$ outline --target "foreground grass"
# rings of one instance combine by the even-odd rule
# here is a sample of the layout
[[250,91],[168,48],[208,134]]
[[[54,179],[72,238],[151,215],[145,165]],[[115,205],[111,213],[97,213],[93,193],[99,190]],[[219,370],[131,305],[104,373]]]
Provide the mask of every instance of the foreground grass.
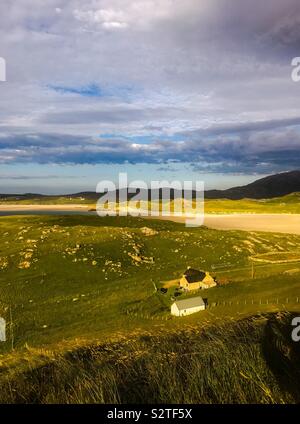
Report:
[[[184,331],[168,332],[163,335],[155,335],[147,333],[140,337],[116,343],[110,343],[78,348],[63,354],[50,355],[45,351],[28,350],[19,361],[22,365],[22,372],[16,362],[13,372],[2,367],[0,377],[0,402],[5,403],[294,403],[300,401],[300,371],[299,367],[300,351],[299,346],[291,341],[291,313],[258,315],[234,323],[224,323],[220,326],[212,326],[204,330],[199,327],[190,327]],[[39,365],[33,365],[38,355],[42,358]]]

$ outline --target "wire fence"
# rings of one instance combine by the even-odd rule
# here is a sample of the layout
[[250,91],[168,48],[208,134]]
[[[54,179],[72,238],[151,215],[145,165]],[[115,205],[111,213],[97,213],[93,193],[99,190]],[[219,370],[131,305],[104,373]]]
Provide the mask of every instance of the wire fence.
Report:
[[[221,301],[217,301],[206,304],[206,310],[208,310],[223,307],[228,308],[238,306],[250,306],[254,305],[261,306],[280,306],[286,309],[287,305],[295,305],[300,304],[299,297],[287,297],[285,298],[259,299],[245,299]],[[166,315],[152,315],[148,313],[135,311],[126,310],[125,312],[127,316],[134,318],[156,321],[167,321],[173,318],[172,314]]]
[[298,304],[299,302],[299,297],[285,297],[287,298],[283,298],[261,299],[263,298],[257,299],[244,299],[224,301],[218,301],[209,303],[206,305],[206,309],[214,308],[219,306],[223,306],[246,305],[275,305]]

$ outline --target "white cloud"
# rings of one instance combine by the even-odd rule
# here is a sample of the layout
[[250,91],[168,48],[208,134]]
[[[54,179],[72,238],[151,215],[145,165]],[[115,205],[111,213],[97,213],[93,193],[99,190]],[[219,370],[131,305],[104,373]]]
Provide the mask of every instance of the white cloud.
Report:
[[[1,55],[7,60],[8,82],[0,86],[0,124],[2,132],[25,137],[29,134],[51,134],[61,137],[62,150],[67,136],[96,137],[103,133],[142,136],[154,136],[161,140],[178,132],[201,130],[216,124],[227,124],[291,118],[299,115],[299,96],[295,85],[290,78],[290,58],[299,55],[299,35],[297,23],[300,16],[300,6],[297,0],[236,1],[232,0],[102,0],[44,0],[42,5],[38,6],[36,0],[25,0],[17,2],[2,0],[0,4],[0,21]],[[92,84],[97,84],[102,92],[110,91],[110,95],[88,97],[51,90],[48,86],[84,87]],[[179,151],[182,159],[187,140],[181,140],[182,145],[177,141],[169,146],[152,142],[134,148],[135,153],[151,151],[168,152]],[[274,141],[274,148],[287,143],[295,149],[300,141],[293,132],[283,131]],[[272,145],[272,139],[252,134],[251,145],[261,149],[262,138]],[[6,157],[13,157],[12,152],[6,152]],[[291,19],[290,11],[293,7],[294,13]],[[203,142],[198,138],[195,144]]]
[[111,21],[109,22],[105,22],[102,24],[104,28],[110,29],[111,28],[127,28],[128,24],[124,22],[121,22]]
[[125,20],[126,18],[123,12],[110,9],[102,9],[91,11],[93,10],[80,10],[76,9],[73,13],[75,18],[80,21],[90,24],[101,24],[103,28],[111,29],[112,28],[125,28],[129,25]]

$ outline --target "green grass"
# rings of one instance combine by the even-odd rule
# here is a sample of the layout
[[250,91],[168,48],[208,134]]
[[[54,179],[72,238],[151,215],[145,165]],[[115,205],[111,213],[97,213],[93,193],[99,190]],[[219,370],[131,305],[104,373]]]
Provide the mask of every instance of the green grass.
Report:
[[288,252],[271,252],[273,253],[268,253],[257,255],[253,257],[253,260],[258,262],[275,263],[296,262],[300,262],[300,252],[292,252],[294,253]]
[[[50,344],[76,337],[109,337],[115,333],[125,334],[141,326],[146,328],[152,323],[139,321],[139,314],[168,317],[172,293],[171,289],[166,296],[154,292],[153,282],[159,287],[162,280],[178,278],[188,265],[210,271],[221,280],[225,278],[229,284],[201,292],[211,302],[240,298],[278,298],[281,304],[288,294],[295,299],[299,291],[298,274],[284,274],[285,268],[277,268],[273,265],[255,269],[255,279],[251,280],[250,256],[273,251],[300,251],[300,237],[295,235],[279,235],[267,233],[247,233],[239,231],[220,231],[203,228],[188,229],[182,224],[133,218],[104,218],[81,216],[7,217],[0,219],[0,235],[2,242],[0,253],[2,268],[0,272],[0,292],[2,314],[9,322],[12,315],[15,350],[27,344],[35,346]],[[146,237],[140,229],[145,226],[151,227],[158,231],[156,235]],[[128,254],[136,254],[135,248],[145,260],[137,262]],[[153,263],[147,262],[153,256]],[[32,257],[26,259],[27,254]]]
[[41,197],[37,196],[38,197],[21,198],[17,196],[15,197],[0,198],[0,205],[16,205],[14,204],[23,205],[62,205],[79,204],[88,205],[93,203],[91,199],[79,196],[78,197],[56,196],[45,196]]
[[[235,214],[239,213],[268,214],[300,214],[300,193],[293,193],[288,195],[270,199],[249,199],[245,198],[240,200],[220,199],[205,199],[204,204],[204,210],[206,214]],[[169,207],[171,212],[173,212],[175,203],[177,209],[183,207],[177,198],[177,201],[166,202],[165,206]],[[151,202],[142,202],[141,208],[151,210]],[[160,202],[160,212],[162,205]],[[191,212],[189,208],[187,212]]]
[[[266,214],[283,213],[300,214],[300,193],[293,193],[288,195],[270,199],[247,199],[247,198],[239,200],[219,199],[205,199],[205,213],[210,214],[221,214],[244,213],[262,213]],[[25,205],[58,205],[79,204],[88,205],[92,208],[96,208],[92,200],[84,197],[50,196],[49,196],[47,197],[34,197],[26,199],[10,198],[0,200],[0,205],[8,205],[12,204]]]
[[[89,346],[92,342],[100,346],[122,340],[135,340],[146,335],[154,337],[162,333],[186,332],[190,328],[202,329],[245,318],[261,313],[271,313],[282,310],[298,311],[300,307],[300,264],[255,264],[253,273],[251,257],[258,255],[284,252],[292,257],[300,250],[300,235],[234,231],[221,231],[204,228],[187,228],[182,224],[165,221],[125,217],[74,216],[16,216],[0,218],[0,315],[6,319],[8,324],[8,342],[0,344],[0,364],[9,372],[24,373],[29,365],[34,370],[50,358],[53,353],[65,356],[67,351],[76,352],[79,346]],[[161,288],[164,281],[179,278],[187,266],[208,270],[216,276],[221,285],[199,293],[208,301],[209,308],[203,312],[182,318],[170,317],[170,306],[173,300],[175,288],[169,289],[167,293],[155,292],[154,286]],[[81,363],[71,364],[67,361],[66,370],[53,368],[58,381],[53,393],[44,394],[35,401],[76,401],[75,393],[65,398],[59,397],[57,392],[61,379],[70,379],[78,365],[81,374]],[[102,387],[113,371],[106,359],[103,366],[105,370],[102,383],[94,375],[94,368],[87,382],[92,391],[96,390],[92,378]],[[110,387],[110,395],[95,395],[95,401],[127,400]],[[173,401],[200,399],[200,393],[194,399],[190,393],[185,399],[179,389]],[[167,399],[167,387],[159,388],[165,392],[152,400]],[[143,227],[153,228],[154,233],[148,236],[144,234]],[[140,346],[134,342],[130,349],[137,353]],[[77,399],[94,401],[90,394]],[[175,378],[174,370],[169,369],[170,379]],[[144,363],[142,359],[137,366],[141,371]],[[252,394],[240,401],[249,402]],[[158,376],[161,371],[159,367],[153,371]],[[31,395],[24,394],[26,401],[30,401]],[[34,378],[41,378],[38,369]],[[146,362],[150,368],[158,365]],[[182,294],[179,298],[194,294]],[[171,349],[171,337],[167,348]],[[229,372],[224,370],[224,377]]]
[[300,214],[300,193],[293,193],[288,195],[270,199],[259,199],[261,200],[251,199],[232,200],[226,199],[205,199],[205,213],[212,214],[251,213],[265,213],[263,214],[285,213]]
[[[208,328],[194,327],[187,330],[154,335],[148,334],[121,342],[80,347],[64,354],[51,355],[46,351],[27,351],[28,366],[21,369],[14,362],[14,371],[8,373],[3,366],[0,381],[0,403],[174,403],[269,403],[298,403],[300,399],[299,346],[291,341],[290,334],[291,314],[268,314]],[[17,361],[24,364],[24,358],[20,357]],[[36,361],[39,357],[39,364],[33,364],[32,360]]]

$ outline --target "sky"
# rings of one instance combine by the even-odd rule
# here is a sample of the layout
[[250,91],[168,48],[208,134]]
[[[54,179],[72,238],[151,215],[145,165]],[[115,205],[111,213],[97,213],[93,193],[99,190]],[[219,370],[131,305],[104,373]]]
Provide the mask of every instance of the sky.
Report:
[[105,179],[117,181],[119,172],[128,172],[128,179],[159,180],[204,180],[207,188],[224,188],[245,184],[268,174],[299,169],[300,157],[300,83],[292,81],[292,58],[300,56],[300,0],[147,0],[0,0],[0,56],[6,60],[6,82],[0,82],[0,193],[28,192],[55,193],[69,193],[95,189],[98,181]]

